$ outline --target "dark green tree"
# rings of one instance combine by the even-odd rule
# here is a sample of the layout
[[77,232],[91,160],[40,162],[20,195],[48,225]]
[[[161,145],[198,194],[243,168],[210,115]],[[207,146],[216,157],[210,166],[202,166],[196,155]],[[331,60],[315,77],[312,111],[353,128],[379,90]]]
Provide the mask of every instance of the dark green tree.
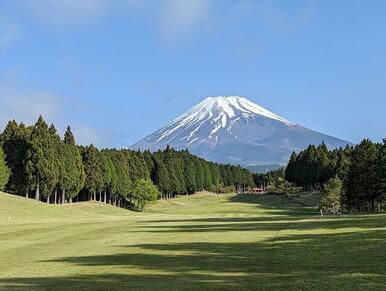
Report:
[[103,175],[101,165],[101,160],[99,154],[99,152],[96,147],[91,144],[90,146],[86,147],[83,152],[83,162],[85,173],[85,180],[84,187],[89,194],[91,195],[91,199],[94,200],[96,199],[96,192],[103,187]]
[[378,156],[378,149],[376,145],[366,138],[360,144],[356,146],[352,153],[351,160],[351,164],[347,181],[347,191],[346,195],[348,203],[347,207],[351,210],[356,210],[357,212],[365,210],[370,211],[375,211],[375,201],[377,200],[379,193],[377,190],[377,177],[376,168]]
[[171,189],[170,178],[169,173],[165,166],[163,162],[162,157],[155,157],[154,162],[155,160],[155,184],[159,186],[158,187],[161,193],[161,200],[163,197],[167,197],[170,193]]
[[48,199],[52,193],[58,181],[57,157],[56,152],[55,141],[52,136],[47,125],[41,116],[40,117],[32,129],[27,156],[29,162],[26,168],[27,173],[35,191],[35,199],[40,200],[41,194]]
[[11,175],[5,188],[7,192],[26,196],[27,198],[32,187],[29,183],[29,177],[26,171],[28,159],[27,158],[27,151],[30,145],[29,142],[31,132],[31,128],[26,127],[22,122],[19,126],[15,120],[8,122],[8,123],[0,137],[0,142],[2,145],[5,155],[6,162],[11,171]]
[[0,191],[3,191],[5,187],[5,186],[8,182],[8,181],[10,174],[10,170],[7,166],[5,160],[5,156],[2,148],[0,146]]
[[62,167],[61,176],[59,179],[59,186],[61,190],[62,196],[61,202],[63,203],[67,197],[70,203],[71,203],[74,197],[76,197],[84,186],[86,176],[82,160],[82,157],[77,146],[76,147],[75,139],[70,127],[68,126],[64,135],[63,144],[62,142],[60,147],[62,152],[61,156],[65,158],[62,163]]

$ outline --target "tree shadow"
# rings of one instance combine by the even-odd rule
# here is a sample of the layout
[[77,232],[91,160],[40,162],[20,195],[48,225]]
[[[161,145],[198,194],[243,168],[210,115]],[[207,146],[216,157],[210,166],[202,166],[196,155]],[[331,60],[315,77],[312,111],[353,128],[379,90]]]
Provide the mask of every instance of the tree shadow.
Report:
[[[240,195],[235,195],[228,198],[228,201],[232,203],[240,203],[253,204],[257,207],[267,211],[268,215],[269,214],[297,217],[300,216],[315,215],[319,214],[317,207],[307,206],[300,202],[295,199],[291,202],[288,198],[278,194],[266,194],[262,195],[250,194],[238,194]],[[268,211],[271,210],[271,213]]]
[[[90,273],[57,278],[22,278],[0,279],[0,288],[49,289],[66,288],[107,290],[124,289],[145,289],[178,290],[194,289],[198,290],[209,289],[276,289],[327,289],[381,290],[386,288],[386,275],[384,271],[386,266],[385,242],[386,238],[385,231],[368,229],[359,233],[351,232],[336,234],[296,234],[272,238],[257,242],[230,243],[200,242],[164,244],[143,244],[120,246],[123,252],[112,255],[106,255],[75,257],[67,257],[38,263],[54,262],[90,268]],[[110,270],[120,270],[115,273],[96,275],[90,274],[95,267],[106,267]]]
[[309,217],[298,219],[277,218],[243,217],[232,217],[212,218],[172,220],[158,220],[144,221],[127,231],[133,233],[141,233],[145,232],[150,233],[186,233],[225,232],[270,231],[280,231],[284,230],[301,231],[306,231],[316,229],[332,230],[336,229],[353,228],[359,229],[384,228],[386,224],[386,215],[380,215],[376,216],[369,216],[325,217],[318,219],[311,219]]

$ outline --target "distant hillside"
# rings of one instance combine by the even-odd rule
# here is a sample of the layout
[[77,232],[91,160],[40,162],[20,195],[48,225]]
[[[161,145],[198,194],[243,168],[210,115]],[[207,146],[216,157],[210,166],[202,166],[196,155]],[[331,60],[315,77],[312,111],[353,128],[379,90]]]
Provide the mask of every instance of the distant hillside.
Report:
[[246,168],[253,173],[266,173],[270,171],[274,171],[279,169],[283,167],[285,167],[285,165],[275,164],[266,164],[268,165],[254,166],[245,166],[245,168]]

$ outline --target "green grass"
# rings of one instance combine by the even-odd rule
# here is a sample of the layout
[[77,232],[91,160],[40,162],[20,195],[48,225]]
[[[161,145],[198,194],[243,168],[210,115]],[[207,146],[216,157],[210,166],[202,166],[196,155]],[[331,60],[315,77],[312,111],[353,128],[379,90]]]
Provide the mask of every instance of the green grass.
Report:
[[147,208],[146,213],[136,213],[97,203],[84,203],[61,206],[46,205],[32,200],[0,193],[0,289],[9,290],[15,289],[36,290],[59,289],[87,290],[138,289],[156,290],[191,289],[258,289],[366,290],[386,290],[386,214],[320,218],[316,208],[301,206],[316,201],[312,194],[301,196],[292,209],[285,204],[280,196],[225,195],[221,196],[202,194],[159,202]]

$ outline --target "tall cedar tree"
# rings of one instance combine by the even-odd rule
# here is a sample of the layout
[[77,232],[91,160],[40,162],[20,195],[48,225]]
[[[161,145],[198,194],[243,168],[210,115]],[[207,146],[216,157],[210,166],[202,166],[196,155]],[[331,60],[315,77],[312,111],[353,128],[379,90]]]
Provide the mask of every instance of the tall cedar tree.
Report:
[[379,212],[379,207],[386,199],[386,139],[383,139],[383,142],[379,149],[378,159],[376,167],[377,173],[377,188],[376,186],[377,194],[377,201],[378,209],[377,209]]
[[30,185],[28,180],[29,176],[26,172],[27,150],[29,146],[29,140],[32,128],[26,127],[21,123],[19,126],[14,119],[13,121],[9,121],[2,134],[0,139],[5,155],[6,162],[12,172],[5,188],[6,191],[15,194],[29,196]]
[[0,146],[0,191],[3,191],[8,181],[10,175],[10,171],[6,164],[5,159],[4,153],[2,148]]
[[97,191],[102,188],[103,184],[103,175],[101,167],[101,161],[99,156],[99,152],[96,147],[91,144],[91,145],[85,148],[83,152],[83,161],[85,173],[86,177],[84,187],[88,192],[91,196],[93,200],[95,200]]
[[378,151],[377,146],[369,140],[365,139],[360,144],[356,146],[352,153],[352,161],[348,177],[347,189],[348,207],[352,210],[361,211],[366,210],[371,211],[375,211],[375,202],[379,194],[376,188],[377,186],[376,163],[377,165]]
[[58,180],[57,156],[56,154],[55,141],[50,133],[47,124],[40,115],[38,120],[32,129],[29,145],[27,152],[28,163],[27,168],[27,172],[30,178],[30,183],[32,183],[35,194],[35,199],[40,200],[41,194],[47,198],[51,195]]
[[[54,163],[55,161],[55,167],[57,178],[57,183],[54,188],[54,203],[58,202],[57,201],[57,189],[62,187],[61,184],[63,184],[63,179],[65,179],[67,173],[66,170],[65,166],[68,159],[67,154],[55,127],[52,123],[49,129],[49,131],[51,137],[55,158]],[[50,201],[50,197],[47,197],[47,203],[51,202]]]
[[[65,194],[69,201],[72,202],[72,199],[78,195],[80,191],[84,186],[86,176],[82,160],[82,157],[77,146],[76,147],[75,139],[70,127],[68,126],[64,135],[63,142],[61,146],[65,158],[64,165],[65,173],[66,173],[64,177],[66,178],[62,183],[62,195],[65,190]],[[62,198],[63,202],[65,200]]]
[[163,197],[167,197],[170,193],[171,186],[169,173],[165,166],[163,162],[162,157],[158,157],[156,154],[154,161],[155,161],[155,182],[158,186],[159,189],[161,193],[161,198]]

